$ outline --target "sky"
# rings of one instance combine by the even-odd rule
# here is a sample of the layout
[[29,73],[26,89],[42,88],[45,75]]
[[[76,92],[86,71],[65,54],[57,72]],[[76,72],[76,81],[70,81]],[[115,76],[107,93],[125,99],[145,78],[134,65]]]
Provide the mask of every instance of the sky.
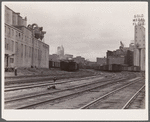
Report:
[[36,23],[39,27],[43,27],[43,29],[46,33],[44,38],[44,42],[49,45],[49,54],[57,54],[57,47],[63,45],[66,54],[71,54],[75,57],[77,56],[81,56],[91,61],[96,61],[97,57],[101,58],[107,55],[106,54],[107,50],[114,50],[118,49],[120,45],[121,40],[125,46],[128,47],[131,41],[134,40],[134,32],[133,19],[135,14],[144,14],[144,18],[146,16],[147,8],[147,2],[2,2],[7,6],[15,12],[19,12],[22,17],[27,17],[27,25],[30,24]]

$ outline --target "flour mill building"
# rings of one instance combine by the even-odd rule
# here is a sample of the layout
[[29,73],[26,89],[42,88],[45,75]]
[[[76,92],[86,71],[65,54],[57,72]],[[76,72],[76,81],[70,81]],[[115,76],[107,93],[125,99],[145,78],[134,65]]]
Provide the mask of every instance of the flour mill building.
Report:
[[20,15],[20,13],[17,13],[12,10],[6,6],[5,7],[5,68],[10,67],[37,67],[48,68],[49,54],[49,45],[46,44],[42,41],[44,37],[45,31],[43,31],[43,27],[38,27],[38,25],[36,24],[28,25],[27,27],[27,18],[22,18]]

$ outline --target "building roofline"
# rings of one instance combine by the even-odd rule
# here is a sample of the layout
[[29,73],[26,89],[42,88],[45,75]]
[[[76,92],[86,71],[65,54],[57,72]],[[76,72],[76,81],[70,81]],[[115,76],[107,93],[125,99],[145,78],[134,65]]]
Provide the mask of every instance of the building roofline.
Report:
[[31,30],[25,26],[21,25],[14,25],[14,27],[24,27],[30,31],[33,31]]
[[19,12],[15,12],[7,6],[5,4],[5,8],[6,7],[14,13],[16,14],[22,18],[23,18],[22,15],[21,17]]
[[18,31],[22,32],[23,33],[22,31],[14,26],[10,25],[6,23],[4,24],[8,26],[9,26],[17,30]]

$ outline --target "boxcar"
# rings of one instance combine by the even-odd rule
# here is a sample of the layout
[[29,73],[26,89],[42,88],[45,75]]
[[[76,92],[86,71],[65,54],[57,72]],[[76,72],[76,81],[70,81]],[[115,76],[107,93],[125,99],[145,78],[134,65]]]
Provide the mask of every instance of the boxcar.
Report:
[[122,66],[119,64],[110,64],[108,68],[109,71],[113,72],[117,72],[122,71]]
[[79,69],[79,65],[75,62],[69,61],[71,62],[67,61],[61,61],[60,64],[60,68],[61,70],[70,71],[75,71]]
[[140,71],[140,67],[138,66],[133,66],[133,71],[135,72],[139,72]]
[[60,62],[50,61],[49,62],[49,68],[60,68]]
[[128,71],[128,66],[122,66],[122,71]]
[[103,65],[103,69],[104,71],[108,71],[108,65]]

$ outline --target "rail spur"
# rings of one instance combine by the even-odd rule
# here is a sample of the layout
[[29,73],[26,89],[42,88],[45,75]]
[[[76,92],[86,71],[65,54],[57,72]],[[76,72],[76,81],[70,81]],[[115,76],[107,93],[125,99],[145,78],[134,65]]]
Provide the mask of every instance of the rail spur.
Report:
[[[107,99],[107,97],[109,97],[114,94],[122,90],[123,89],[127,88],[127,87],[140,81],[142,80],[140,79],[139,79],[135,81],[127,84],[123,86],[122,87],[112,91],[94,100],[90,102],[85,105],[84,105],[78,109],[88,109],[92,108],[95,104],[99,103],[105,99]],[[129,99],[121,109],[128,109],[130,105],[138,95],[140,92],[145,86],[145,83],[144,86],[143,84],[141,88],[140,86],[140,89],[132,96],[130,100]],[[101,104],[103,104],[102,102]]]

